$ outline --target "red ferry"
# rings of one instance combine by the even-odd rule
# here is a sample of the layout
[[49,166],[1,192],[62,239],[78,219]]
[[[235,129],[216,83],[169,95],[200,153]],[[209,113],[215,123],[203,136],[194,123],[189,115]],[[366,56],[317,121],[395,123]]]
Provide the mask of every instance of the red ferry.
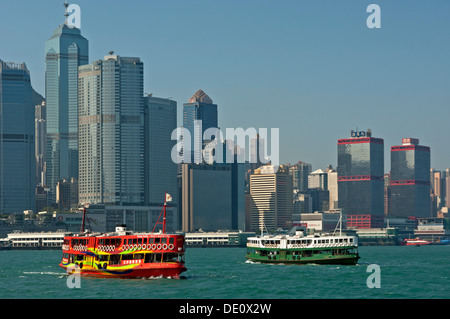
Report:
[[[83,276],[130,278],[165,277],[178,278],[180,274],[186,270],[184,258],[185,250],[185,239],[184,234],[166,234],[166,204],[171,195],[166,194],[163,211],[164,215],[162,223],[158,220],[152,233],[135,233],[126,230],[126,225],[118,225],[114,233],[94,233],[84,230],[85,225],[86,206],[83,210],[83,219],[80,233],[64,237],[62,261],[59,265],[70,273],[78,272]],[[163,224],[162,232],[154,233],[157,224]]]

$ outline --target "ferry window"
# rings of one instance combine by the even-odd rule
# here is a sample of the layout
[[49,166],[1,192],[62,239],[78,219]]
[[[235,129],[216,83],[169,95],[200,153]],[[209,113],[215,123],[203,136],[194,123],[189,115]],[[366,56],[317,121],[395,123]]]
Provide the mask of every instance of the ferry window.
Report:
[[134,258],[132,259],[143,259],[144,258],[144,254],[140,253],[142,254],[134,254]]
[[163,255],[163,261],[166,262],[177,262],[178,260],[178,254],[168,253]]
[[167,242],[167,238],[161,238],[161,244],[166,244]]
[[142,243],[142,238],[138,238],[138,244],[141,245]]
[[156,238],[155,239],[155,244],[159,244],[160,242],[160,238],[158,237]]
[[126,254],[122,255],[122,260],[132,260],[133,258],[133,254]]
[[153,238],[149,238],[148,240],[148,244],[153,244]]
[[114,255],[111,255],[110,258],[110,264],[115,265],[119,264],[120,262],[120,255],[116,255],[118,254]]
[[169,244],[174,244],[175,240],[175,238],[174,237],[170,237],[169,240]]
[[133,238],[132,243],[135,244],[137,243],[137,239],[135,238]]
[[143,243],[146,244],[147,244],[147,238],[144,238],[144,239]]

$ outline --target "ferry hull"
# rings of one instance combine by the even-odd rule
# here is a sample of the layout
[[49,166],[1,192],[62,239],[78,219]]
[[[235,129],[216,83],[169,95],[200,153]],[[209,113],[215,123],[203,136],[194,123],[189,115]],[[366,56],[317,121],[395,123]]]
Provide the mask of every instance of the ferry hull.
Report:
[[128,268],[108,266],[106,269],[100,269],[90,266],[85,266],[81,269],[77,266],[73,264],[69,265],[68,264],[60,263],[60,267],[64,268],[69,274],[74,273],[78,273],[82,276],[87,276],[103,278],[147,278],[162,277],[179,278],[181,273],[187,270],[183,265],[167,263],[159,264],[155,267],[136,266],[132,268]]
[[312,258],[296,260],[280,259],[269,259],[261,257],[261,258],[256,257],[246,256],[247,259],[254,262],[268,263],[277,264],[323,264],[346,265],[356,265],[360,257],[357,255],[352,256],[348,256],[336,258]]

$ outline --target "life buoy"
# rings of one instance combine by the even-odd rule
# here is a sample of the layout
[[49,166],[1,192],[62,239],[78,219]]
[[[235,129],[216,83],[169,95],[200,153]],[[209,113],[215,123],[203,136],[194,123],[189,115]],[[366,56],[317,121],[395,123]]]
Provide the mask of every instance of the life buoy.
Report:
[[142,247],[143,250],[146,250],[146,244],[143,244]]
[[167,250],[168,247],[167,244],[165,244],[162,246],[163,250]]
[[168,248],[170,249],[168,250],[173,250],[174,249],[174,245],[173,244],[169,244]]
[[127,250],[127,246],[125,245],[123,245],[122,249],[123,251]]
[[133,248],[133,250],[136,250],[137,249],[137,245],[135,244]]
[[141,245],[138,245],[137,248],[139,250],[141,250]]
[[152,246],[152,250],[156,250],[156,246],[157,248],[156,244],[153,244]]
[[161,244],[158,244],[157,247],[158,250],[161,250]]

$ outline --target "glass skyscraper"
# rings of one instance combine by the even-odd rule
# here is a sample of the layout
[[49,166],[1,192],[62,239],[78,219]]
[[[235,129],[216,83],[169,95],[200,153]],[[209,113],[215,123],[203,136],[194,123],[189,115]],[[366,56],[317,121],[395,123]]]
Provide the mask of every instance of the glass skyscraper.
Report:
[[369,219],[373,216],[384,216],[384,143],[383,139],[371,137],[370,131],[366,132],[359,132],[358,137],[338,140],[338,205],[347,216],[352,215],[366,215]]
[[74,27],[69,27],[67,21],[56,29],[51,37],[45,44],[45,93],[47,117],[46,121],[47,129],[46,162],[46,181],[49,188],[49,204],[55,203],[56,195],[55,191],[57,183],[63,179],[78,178],[78,67],[88,63],[88,40],[82,36],[80,30]]
[[[201,159],[201,152],[203,149],[203,133],[209,128],[218,128],[218,113],[217,106],[205,92],[199,89],[189,100],[188,103],[183,104],[183,127],[187,129],[190,133],[190,148],[183,146],[183,150],[186,157],[191,157],[191,162],[200,162],[195,159]],[[195,125],[196,121],[201,121],[201,127]]]
[[418,139],[408,138],[403,138],[401,146],[391,146],[391,170],[390,189],[389,208],[388,212],[390,217],[431,217],[430,183],[430,148],[426,146],[421,146]]
[[172,100],[150,96],[144,97],[145,120],[145,136],[144,140],[145,158],[145,202],[150,205],[161,205],[164,200],[165,191],[172,196],[172,201],[171,205],[178,204],[177,164],[172,161],[171,155],[172,149],[175,145],[176,141],[171,139],[171,134],[177,127],[177,102]]
[[126,57],[110,54],[103,59],[79,68],[79,202],[100,203],[119,205],[144,205],[144,112],[143,89],[143,64],[139,58]]
[[29,71],[24,63],[20,64],[0,61],[0,213],[8,214],[13,213],[21,213],[25,210],[35,210],[35,185],[36,187],[34,124],[34,107],[32,99],[32,90]]

